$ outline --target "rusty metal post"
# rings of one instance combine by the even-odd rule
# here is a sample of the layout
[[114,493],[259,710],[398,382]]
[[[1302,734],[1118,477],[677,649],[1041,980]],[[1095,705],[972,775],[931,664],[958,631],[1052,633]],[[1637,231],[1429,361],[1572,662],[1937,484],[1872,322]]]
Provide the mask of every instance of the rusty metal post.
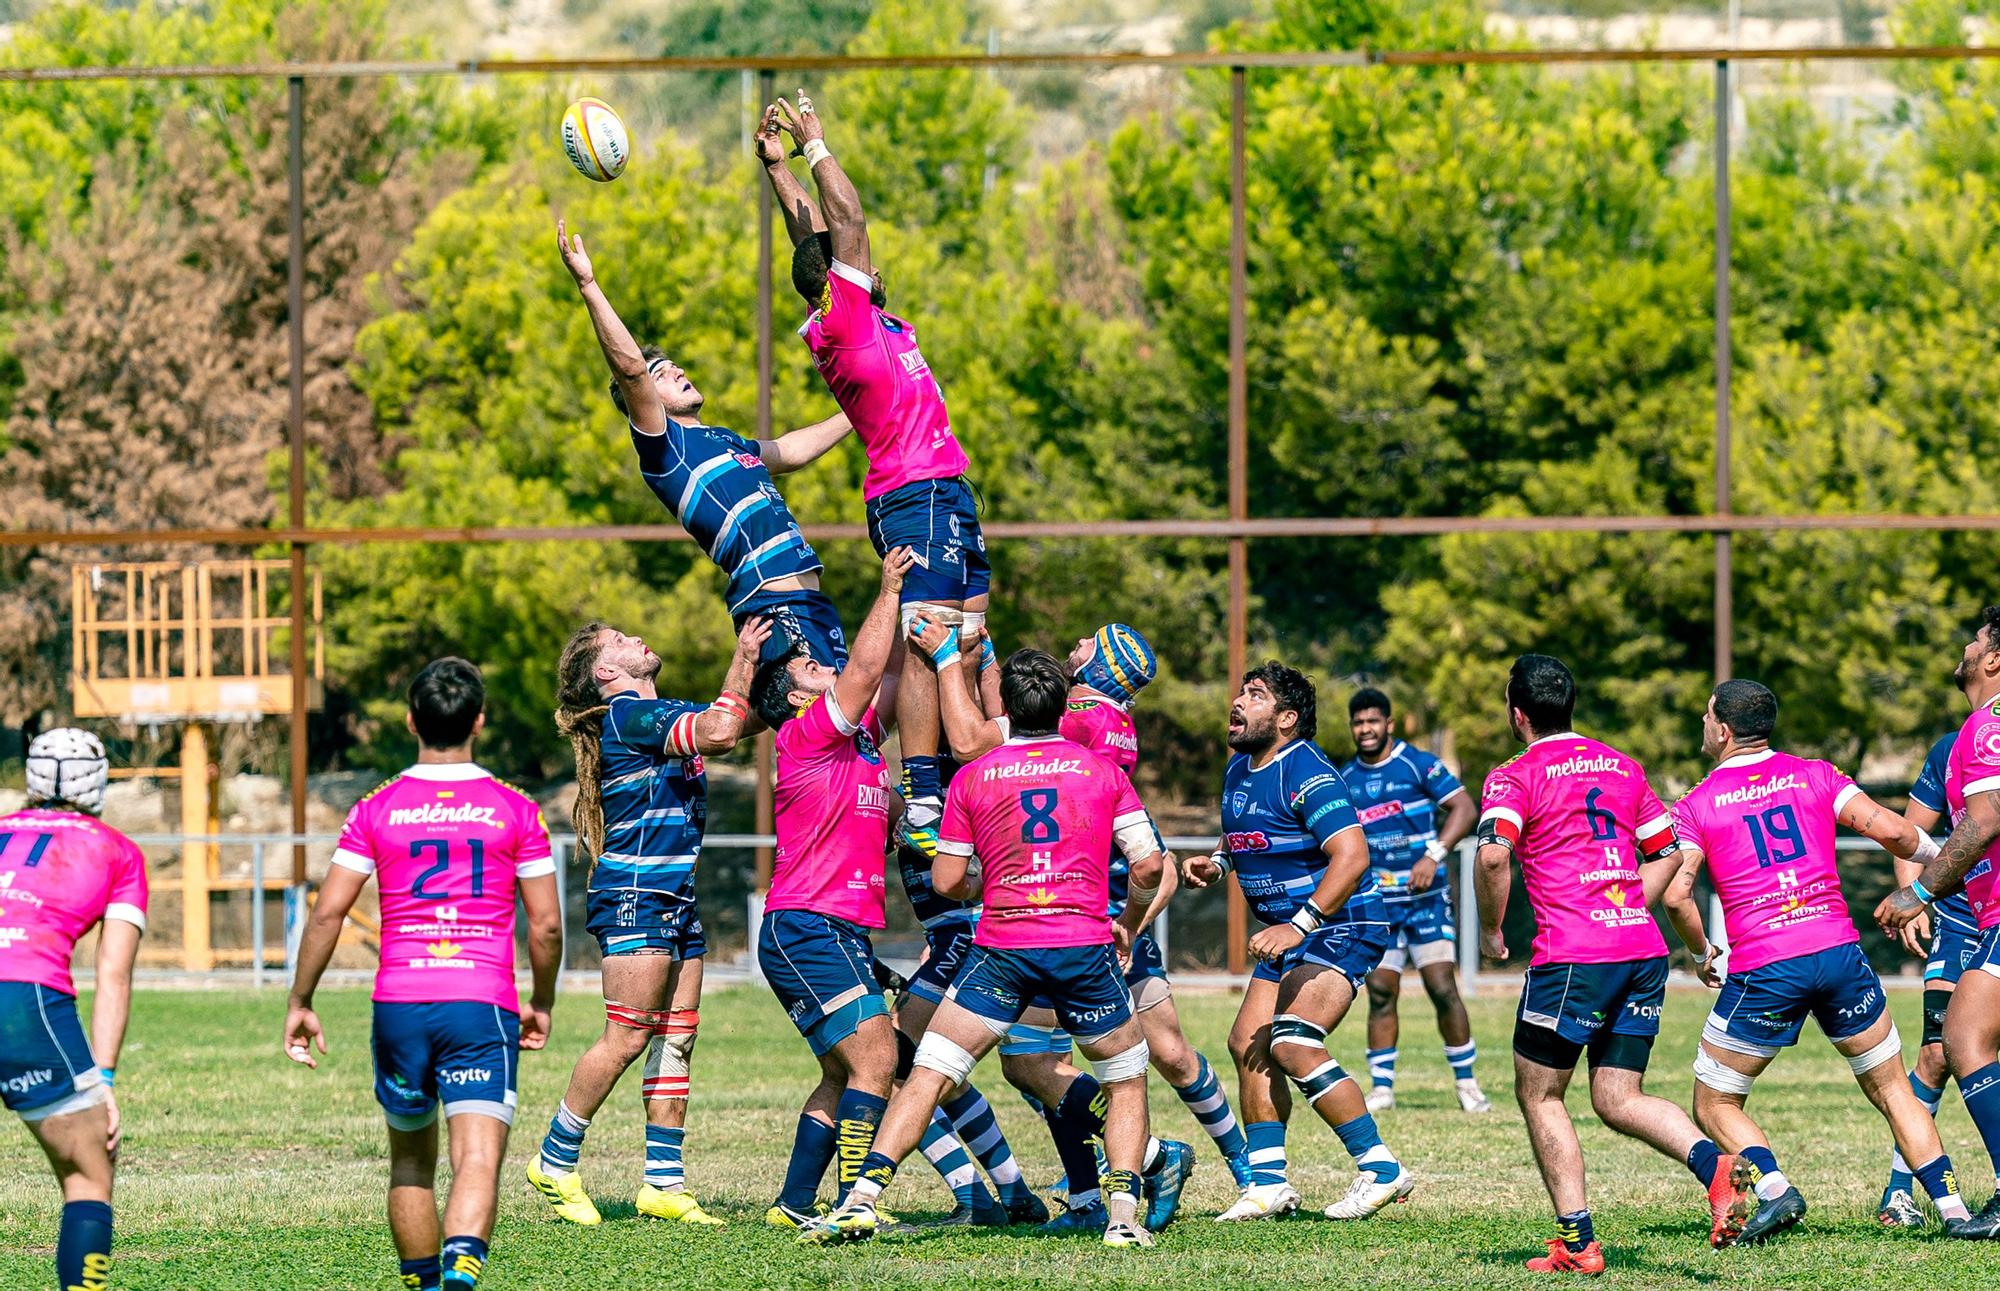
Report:
[[[1246,204],[1246,72],[1242,66],[1231,68],[1229,315],[1228,432],[1228,508],[1231,521],[1247,520],[1247,227]],[[1228,684],[1232,686],[1245,669],[1247,653],[1247,538],[1229,538],[1227,635],[1229,664]],[[1234,874],[1227,885],[1227,955],[1231,974],[1247,972],[1247,907]]]
[[[774,202],[769,183],[759,181],[759,236],[757,313],[757,438],[766,440],[773,436],[772,382],[773,378],[773,247]],[[760,835],[774,832],[773,738],[769,731],[763,731],[752,741],[756,772],[754,831]],[[759,846],[755,852],[755,891],[761,893],[769,889],[773,865],[772,848]],[[775,73],[767,69],[758,73],[759,108],[775,100]]]
[[[288,521],[294,530],[305,529],[305,502],[303,267],[304,254],[303,175],[303,79],[294,75],[288,79],[288,147],[289,201],[288,220],[289,476]],[[295,835],[306,831],[308,776],[307,719],[308,687],[307,646],[306,544],[296,539],[290,543],[290,666],[291,702],[289,717],[291,828]],[[292,883],[306,882],[306,854],[303,845],[294,845],[292,852]]]
[[[1718,516],[1729,516],[1733,509],[1731,493],[1731,393],[1733,361],[1731,311],[1731,201],[1729,164],[1731,100],[1729,61],[1724,59],[1716,61],[1714,145],[1715,225],[1714,345],[1715,349],[1714,510]],[[1718,683],[1733,676],[1733,534],[1724,529],[1714,536],[1714,637],[1715,675]]]

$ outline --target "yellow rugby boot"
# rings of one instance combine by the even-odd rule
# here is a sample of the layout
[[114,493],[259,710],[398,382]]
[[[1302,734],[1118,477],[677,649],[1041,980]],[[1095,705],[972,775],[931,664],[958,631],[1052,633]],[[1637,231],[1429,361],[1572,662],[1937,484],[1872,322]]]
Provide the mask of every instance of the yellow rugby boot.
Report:
[[556,1216],[564,1221],[587,1226],[600,1224],[601,1217],[582,1184],[579,1173],[573,1172],[559,1178],[552,1178],[541,1171],[538,1155],[530,1159],[525,1171],[527,1180],[550,1205]]
[[635,1207],[639,1215],[697,1225],[723,1226],[726,1221],[707,1214],[692,1195],[685,1191],[665,1192],[651,1185],[642,1185],[635,1199]]

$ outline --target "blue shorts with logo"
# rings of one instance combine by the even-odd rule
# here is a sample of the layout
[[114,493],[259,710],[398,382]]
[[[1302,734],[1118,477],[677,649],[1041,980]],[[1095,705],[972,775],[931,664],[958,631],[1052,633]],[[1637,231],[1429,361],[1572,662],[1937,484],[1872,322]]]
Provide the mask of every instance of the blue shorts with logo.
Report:
[[489,1116],[511,1125],[515,1115],[519,1021],[517,1013],[491,1003],[451,1001],[447,1002],[376,1002],[373,1006],[372,1048],[375,1070],[375,1095],[393,1129],[417,1130],[434,1122],[440,1101],[446,1117],[469,1113]]
[[1405,901],[1385,902],[1391,929],[1391,943],[1412,947],[1438,942],[1456,943],[1455,918],[1450,890],[1435,884],[1432,888]]
[[1112,946],[1007,949],[975,946],[947,997],[983,1018],[1010,1028],[1035,1001],[1046,1000],[1054,1010],[1061,1030],[1087,1039],[1108,1033],[1131,1019],[1130,991]]
[[102,1078],[77,1013],[75,997],[37,983],[0,982],[0,1103],[29,1121],[77,1095],[102,1087]]
[[1947,909],[1947,902],[1939,902],[1932,908],[1933,932],[1930,950],[1923,977],[1926,986],[1955,985],[1964,972],[1974,961],[1978,951],[1981,935],[1961,896],[1956,903],[1963,911],[1962,918],[1958,909]]
[[904,580],[900,602],[964,601],[987,594],[990,584],[990,568],[972,489],[963,478],[913,481],[866,501],[869,537],[879,556],[897,547],[911,547],[918,563]]
[[820,590],[795,588],[782,590],[757,590],[732,612],[732,621],[739,632],[748,620],[759,617],[772,619],[773,633],[760,652],[760,664],[783,655],[795,642],[804,644],[815,661],[838,670],[847,662],[847,644],[837,611],[830,599]]
[[1149,931],[1134,938],[1125,977],[1128,987],[1137,987],[1148,978],[1155,978],[1165,981],[1168,977],[1162,952],[1156,939]]
[[1321,927],[1277,961],[1261,961],[1251,971],[1251,980],[1276,982],[1295,969],[1310,966],[1328,968],[1343,974],[1358,993],[1362,989],[1367,975],[1378,966],[1391,941],[1389,929],[1385,923],[1364,922]]
[[942,1002],[972,948],[976,925],[971,919],[957,919],[926,929],[928,955],[908,979],[909,994],[936,1004]]
[[1796,1043],[1809,1014],[1831,1041],[1846,1039],[1869,1029],[1888,1007],[1881,981],[1856,943],[1849,944],[1773,962],[1750,971],[1728,974],[1702,1032],[1704,1040],[1721,1048],[1755,1056],[1767,1056]]
[[767,911],[758,930],[757,959],[761,973],[816,1056],[823,1056],[872,1017],[886,1017],[889,1010],[874,976],[874,956],[869,932],[855,923],[806,910]]
[[1603,1034],[1651,1038],[1657,1036],[1668,976],[1669,958],[1665,954],[1654,958],[1608,963],[1548,963],[1528,968],[1518,1011],[1518,1022],[1554,1031],[1561,1039],[1584,1046]]
[[602,957],[639,953],[662,954],[680,960],[703,958],[707,950],[703,926],[693,900],[652,891],[623,888],[592,888],[586,896],[586,930],[597,939]]

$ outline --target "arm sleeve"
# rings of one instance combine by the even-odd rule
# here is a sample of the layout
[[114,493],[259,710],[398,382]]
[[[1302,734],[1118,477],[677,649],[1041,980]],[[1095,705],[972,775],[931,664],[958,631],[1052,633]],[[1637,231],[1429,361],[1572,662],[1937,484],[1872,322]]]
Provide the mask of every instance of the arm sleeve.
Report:
[[819,318],[819,333],[823,343],[838,348],[853,348],[868,342],[880,312],[872,300],[872,277],[835,259],[829,272],[827,302]]
[[104,918],[130,923],[142,931],[146,928],[149,897],[149,888],[144,854],[134,842],[121,836],[119,850]]
[[1668,811],[1676,837],[1689,846],[1706,854],[1709,849],[1701,827],[1699,815],[1691,793],[1675,803]]
[[1435,755],[1426,754],[1418,765],[1422,774],[1421,784],[1424,791],[1433,802],[1441,803],[1455,795],[1464,792],[1464,786]]
[[1158,830],[1127,775],[1114,767],[1117,774],[1113,824],[1116,847],[1127,860],[1165,850]]
[[514,857],[516,878],[537,877],[554,873],[556,868],[553,857],[548,828],[539,807],[524,797],[517,825]]
[[372,874],[376,870],[377,861],[373,839],[366,820],[362,803],[357,805],[349,811],[331,859],[332,863],[364,875]]
[[1934,743],[1927,756],[1917,779],[1909,791],[1908,797],[1912,802],[1942,814],[1948,805],[1945,787],[1945,774],[1955,739],[1955,735],[1947,735]]
[[1515,774],[1505,769],[1497,769],[1488,775],[1483,787],[1483,800],[1479,831],[1482,839],[1490,838],[1511,848],[1517,846],[1524,831],[1528,812],[1528,802],[1525,786]]
[[972,824],[967,802],[967,794],[962,788],[963,781],[956,779],[947,791],[939,829],[939,852],[968,857],[974,854]]
[[694,727],[695,720],[708,706],[675,699],[631,700],[613,702],[608,719],[620,740],[633,749],[670,756],[689,757],[696,752]]
[[1351,828],[1359,828],[1359,822],[1350,800],[1344,782],[1330,766],[1320,766],[1291,795],[1291,807],[1301,825],[1322,847],[1337,835]]
[[1811,764],[1811,772],[1817,788],[1832,804],[1832,810],[1837,816],[1851,800],[1863,792],[1853,780],[1831,763],[1817,760]]
[[679,498],[673,487],[670,473],[676,427],[670,422],[666,431],[657,435],[644,434],[634,425],[630,426],[632,440],[643,480],[672,515],[679,516]]
[[1648,782],[1641,778],[1636,803],[1638,822],[1635,833],[1640,855],[1649,861],[1674,851],[1678,845],[1673,818],[1662,805]]

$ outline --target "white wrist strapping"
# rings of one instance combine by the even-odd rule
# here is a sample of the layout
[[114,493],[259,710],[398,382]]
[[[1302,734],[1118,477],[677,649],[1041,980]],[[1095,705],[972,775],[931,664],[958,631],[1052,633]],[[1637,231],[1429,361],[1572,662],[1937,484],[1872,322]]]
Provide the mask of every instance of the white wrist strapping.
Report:
[[1434,838],[1427,842],[1425,849],[1425,858],[1436,863],[1442,863],[1449,854],[1448,849],[1438,840]]
[[823,140],[818,139],[808,141],[802,145],[801,152],[810,169],[817,166],[819,162],[828,159],[831,155],[830,150]]
[[1324,922],[1324,914],[1309,900],[1302,904],[1288,922],[1303,935],[1309,936],[1318,930]]
[[1935,838],[1927,832],[1919,831],[1919,840],[1916,850],[1909,859],[1919,864],[1926,864],[1940,853],[1941,847]]

